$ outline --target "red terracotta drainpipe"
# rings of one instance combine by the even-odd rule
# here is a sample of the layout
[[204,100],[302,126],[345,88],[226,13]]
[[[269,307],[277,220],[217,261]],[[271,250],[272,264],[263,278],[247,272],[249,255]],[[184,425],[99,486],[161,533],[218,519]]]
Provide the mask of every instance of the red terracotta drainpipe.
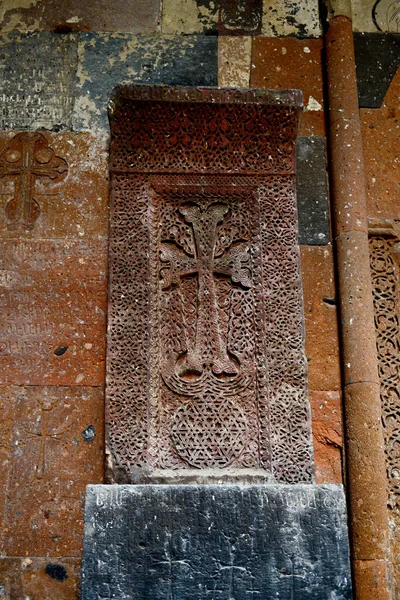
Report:
[[329,17],[328,29],[325,40],[330,126],[330,164],[335,237],[341,316],[341,330],[343,363],[347,485],[351,549],[355,600],[387,600],[391,598],[388,571],[388,539],[387,486],[378,373],[372,290],[369,262],[367,208],[362,141],[359,114],[350,0],[327,0]]

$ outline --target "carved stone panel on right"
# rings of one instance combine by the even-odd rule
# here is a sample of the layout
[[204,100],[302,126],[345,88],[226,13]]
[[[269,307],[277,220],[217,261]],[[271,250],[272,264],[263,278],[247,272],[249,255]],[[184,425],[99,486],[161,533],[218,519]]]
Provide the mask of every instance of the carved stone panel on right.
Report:
[[399,238],[394,230],[390,231],[382,229],[370,238],[370,254],[378,357],[381,399],[382,403],[382,419],[385,442],[386,463],[388,483],[388,506],[391,543],[391,562],[393,570],[393,579],[396,590],[395,598],[400,594],[400,559],[398,551],[400,544],[400,272],[399,268],[400,254]]

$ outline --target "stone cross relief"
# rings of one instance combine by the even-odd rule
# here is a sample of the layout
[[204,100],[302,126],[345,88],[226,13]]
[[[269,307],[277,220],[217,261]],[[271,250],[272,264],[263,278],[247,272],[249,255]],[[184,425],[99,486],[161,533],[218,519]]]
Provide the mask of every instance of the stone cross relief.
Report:
[[5,211],[8,221],[7,230],[27,231],[32,230],[40,212],[39,204],[34,198],[35,180],[40,177],[50,178],[55,184],[65,178],[68,172],[68,166],[65,160],[55,155],[54,150],[48,146],[48,142],[42,134],[35,132],[24,132],[16,135],[0,155],[0,178],[11,176],[14,180],[14,196],[6,206]]
[[235,376],[239,370],[239,363],[228,351],[220,330],[218,319],[217,293],[215,283],[215,276],[227,277],[234,283],[246,288],[251,286],[248,248],[244,245],[243,240],[239,240],[217,257],[216,252],[216,245],[218,237],[218,226],[223,223],[230,210],[227,204],[216,202],[204,207],[194,203],[185,204],[178,209],[179,214],[183,216],[185,222],[191,226],[193,234],[193,251],[181,248],[178,241],[163,241],[160,254],[161,262],[166,264],[161,269],[161,286],[164,291],[175,286],[179,287],[182,278],[196,274],[198,279],[197,322],[194,347],[188,350],[183,362],[177,365],[179,377],[200,376],[205,368],[217,375]]

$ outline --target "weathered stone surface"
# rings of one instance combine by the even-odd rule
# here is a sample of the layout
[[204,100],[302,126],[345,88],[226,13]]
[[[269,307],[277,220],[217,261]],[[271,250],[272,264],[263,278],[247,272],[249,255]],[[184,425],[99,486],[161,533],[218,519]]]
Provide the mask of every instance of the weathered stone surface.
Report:
[[208,33],[217,33],[218,13],[219,3],[212,0],[163,0],[162,5],[162,11],[161,30],[163,34],[174,35],[179,34]]
[[1,384],[34,385],[102,385],[104,380],[105,324],[106,296],[106,243],[102,241],[89,243],[69,240],[9,240],[0,240],[0,295],[3,318],[1,325],[0,380]]
[[[30,230],[15,230],[7,215],[7,209],[16,194],[15,180],[20,181],[20,177],[8,176],[6,172],[2,178],[0,165],[0,234],[1,238],[36,239],[70,239],[81,240],[106,238],[108,233],[108,157],[106,136],[95,136],[89,133],[61,133],[55,134],[47,132],[43,136],[55,154],[66,162],[68,171],[66,176],[58,182],[48,177],[36,176],[31,194],[37,206],[38,214]],[[10,132],[0,134],[0,154],[4,152],[15,136]]]
[[134,36],[126,34],[109,35],[92,33],[94,34],[81,34],[79,46],[79,62],[77,96],[74,107],[73,124],[74,129],[108,130],[107,108],[110,93],[118,85],[125,83],[161,83],[173,85],[215,86],[218,82],[218,59],[217,38],[213,36]]
[[331,245],[322,248],[312,247],[301,247],[301,262],[306,332],[306,352],[308,363],[308,380],[310,390],[336,391],[341,389],[337,309],[333,258]]
[[298,137],[297,142],[296,160],[297,166],[296,186],[299,227],[299,243],[307,245],[321,245],[328,244],[330,240],[326,160],[326,143],[325,138],[311,137]]
[[248,36],[221,36],[218,40],[218,85],[222,87],[234,87],[245,88],[249,86],[250,71],[251,63],[251,55],[252,39]]
[[392,0],[351,0],[352,10],[353,29],[357,32],[389,32],[398,33],[399,29],[399,17],[400,13],[398,3]]
[[[15,402],[15,396],[11,391],[0,387],[0,462],[2,474],[0,489],[0,550],[2,547],[4,528],[4,519],[7,500],[7,489],[6,485],[8,481],[9,473],[11,464],[10,457],[12,449]],[[1,579],[0,582],[1,587]]]
[[262,29],[262,34],[269,37],[278,36],[317,37],[321,35],[318,4],[317,0],[303,0],[300,2],[297,0],[264,0],[264,11]]
[[218,25],[218,31],[219,35],[256,35],[261,33],[263,8],[263,0],[247,0],[243,1],[233,0],[220,0],[219,18]]
[[[392,34],[370,33],[355,33],[354,38],[359,102],[360,108],[379,108],[393,78],[400,66],[400,36],[396,33]],[[398,17],[400,21],[400,12]]]
[[111,91],[119,84],[133,82],[164,83],[172,85],[217,85],[218,70],[217,59],[217,38],[213,36],[196,35],[192,36],[175,36],[135,35],[131,33],[73,33],[60,35],[52,32],[43,31],[26,34],[15,32],[4,35],[0,50],[0,97],[3,101],[0,111],[0,128],[6,130],[43,128],[56,131],[73,129],[106,132],[108,128],[107,107]]
[[87,491],[82,582],[82,600],[97,600],[101,598],[128,597],[132,600],[159,599],[170,596],[195,600],[210,598],[249,600],[254,597],[305,600],[319,600],[330,597],[351,600],[351,588],[344,495],[341,486],[317,486],[307,485],[285,486],[147,486],[89,486]]
[[343,483],[343,477],[342,455],[343,445],[343,438],[342,415],[341,396],[340,391],[318,391],[310,390],[310,401],[312,412],[312,422],[315,468],[316,470],[316,482],[321,484],[326,483]]
[[[3,532],[3,543],[2,552],[10,556],[79,556],[82,542],[83,504],[86,484],[103,481],[103,456],[104,416],[103,391],[99,388],[73,387],[41,387],[31,386],[1,389],[0,394],[15,401],[15,410],[12,423],[7,428],[12,430],[12,450],[9,457],[10,465],[7,487],[7,501]],[[81,433],[91,425],[95,434],[91,440],[85,440]]]
[[0,558],[0,592],[2,600],[19,600],[23,598],[46,600],[76,600],[79,596],[80,568],[80,561],[76,559],[55,557],[39,558],[26,556],[22,558]]
[[24,35],[17,32],[12,32],[2,38],[0,46],[0,129],[53,129],[57,131],[70,128],[73,104],[73,94],[77,64],[77,38],[70,35],[56,35],[49,32],[37,32]]
[[391,84],[380,109],[362,109],[360,113],[362,130],[366,180],[367,184],[368,213],[369,217],[397,219],[400,212],[400,161],[399,150],[400,128],[400,109],[398,100],[400,96],[400,68]]
[[285,89],[290,88],[302,90],[304,99],[304,109],[300,118],[299,135],[304,136],[314,135],[319,136],[325,136],[322,64],[321,55],[323,44],[322,40],[309,39],[303,40],[292,38],[276,38],[254,37],[253,42],[252,57],[251,86],[270,89]]
[[5,2],[0,10],[0,27],[4,33],[16,29],[20,31],[41,30],[52,30],[62,33],[70,31],[108,31],[138,33],[154,33],[157,29],[160,7],[160,0],[115,0],[111,3],[106,0],[96,0],[96,2],[82,2],[78,0],[42,0],[38,2]]

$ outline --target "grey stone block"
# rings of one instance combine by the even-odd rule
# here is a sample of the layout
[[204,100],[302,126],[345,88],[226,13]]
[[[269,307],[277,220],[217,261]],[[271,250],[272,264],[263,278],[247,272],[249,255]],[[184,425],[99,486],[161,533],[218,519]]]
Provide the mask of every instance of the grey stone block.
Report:
[[307,245],[327,245],[330,240],[327,178],[326,163],[326,141],[324,137],[298,137],[296,148],[296,163],[297,167],[296,184],[299,232],[299,243]]
[[341,485],[267,485],[250,486],[228,485],[109,485],[87,486],[83,561],[82,600],[116,599],[121,600],[273,600],[351,600],[351,589],[346,520],[345,501]]
[[114,88],[120,84],[139,83],[196,86],[214,86],[218,84],[217,49],[217,37],[200,35],[184,36],[168,36],[88,33],[80,35],[79,51],[80,61],[78,76],[78,86],[72,127],[76,130],[86,129],[93,130],[108,130],[107,110],[110,96]]
[[71,128],[73,96],[77,66],[77,40],[75,35],[59,35],[49,32],[34,32],[22,35],[16,31],[3,37],[0,47],[0,129],[48,129],[57,131]]
[[379,108],[394,76],[400,65],[400,35],[397,33],[368,33],[354,32],[354,39],[359,102],[360,108]]

